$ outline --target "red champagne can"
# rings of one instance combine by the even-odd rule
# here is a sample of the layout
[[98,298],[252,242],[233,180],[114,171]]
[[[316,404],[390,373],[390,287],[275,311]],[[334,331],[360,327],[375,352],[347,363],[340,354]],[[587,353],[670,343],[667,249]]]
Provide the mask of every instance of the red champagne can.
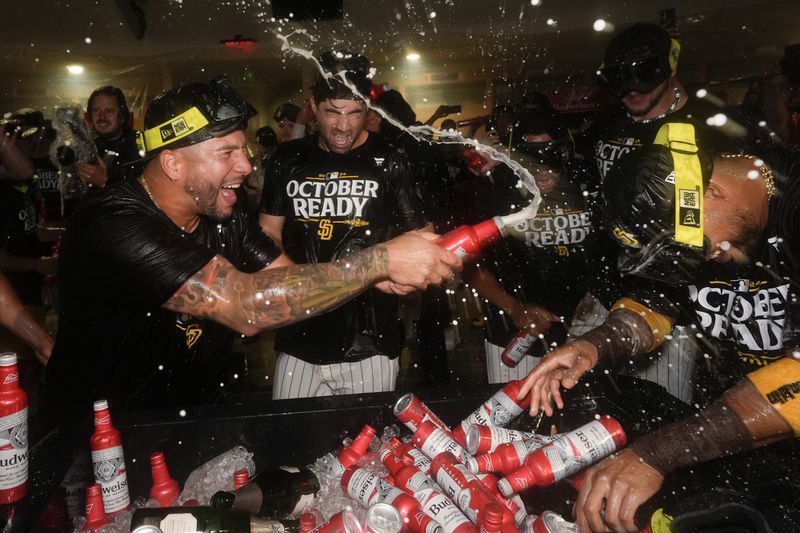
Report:
[[417,431],[413,434],[412,441],[415,446],[427,456],[432,459],[441,453],[448,452],[453,453],[460,461],[465,462],[469,456],[465,450],[445,431],[437,427],[430,421],[427,421],[422,423]]
[[0,504],[9,504],[20,500],[28,493],[28,402],[26,394],[19,384],[19,374],[16,354],[9,352],[0,354]]
[[412,432],[416,432],[424,421],[430,421],[436,426],[450,434],[450,428],[437,416],[413,393],[408,393],[399,398],[396,403],[393,410],[396,417]]
[[93,531],[112,523],[107,517],[103,504],[102,489],[100,485],[95,484],[86,488],[85,519],[84,531]]
[[453,501],[440,492],[429,489],[413,495],[420,502],[423,512],[441,525],[444,533],[478,533],[478,529],[470,521],[458,508]]
[[502,363],[511,368],[516,367],[536,341],[537,337],[524,331],[519,331],[512,339],[501,353],[501,359]]
[[466,443],[466,432],[470,426],[475,424],[489,426],[504,427],[529,407],[530,401],[529,396],[525,396],[522,400],[517,400],[516,397],[521,387],[521,381],[511,381],[505,385],[465,419],[461,423],[453,432],[453,438],[463,447]]
[[363,529],[357,517],[352,511],[344,510],[331,517],[331,519],[326,523],[313,530],[315,533],[363,533]]
[[94,418],[95,430],[90,441],[90,446],[95,480],[101,486],[105,511],[110,516],[130,509],[130,501],[127,476],[122,445],[120,434],[112,424],[107,400],[99,400],[94,403]]
[[472,424],[467,428],[465,438],[466,444],[465,449],[472,455],[485,454],[496,450],[499,445],[511,442],[524,440],[534,438],[535,434],[493,426],[479,425]]
[[501,228],[503,223],[496,217],[471,226],[462,225],[438,238],[436,243],[442,247],[464,259],[470,256],[475,256],[479,254],[483,248],[499,240],[502,236]]
[[627,439],[624,431],[617,421],[608,416],[604,416],[577,429],[562,435],[556,440],[526,457],[524,465],[498,482],[498,488],[506,497],[513,493],[517,493],[532,486],[549,486],[597,462],[620,448],[625,446]]
[[380,502],[391,505],[398,510],[403,518],[404,528],[411,533],[442,533],[442,527],[434,520],[423,512],[419,502],[413,497],[394,487],[386,487],[385,491],[382,491]]
[[530,439],[519,441],[515,441],[500,445],[492,452],[474,457],[467,462],[467,466],[475,473],[484,472],[498,472],[504,474],[508,474],[520,468],[524,463],[526,457],[532,453],[556,440],[560,436],[552,436],[532,434]]
[[576,524],[568,522],[562,517],[556,513],[551,511],[544,511],[540,516],[535,519],[530,528],[533,533],[577,533],[578,529]]
[[369,533],[400,533],[403,527],[403,519],[399,511],[389,504],[383,503],[375,503],[369,507],[366,516],[366,526],[365,530]]
[[385,451],[381,455],[381,459],[389,470],[393,479],[393,484],[410,495],[425,489],[434,489],[436,488],[428,477],[417,468],[415,466],[406,464],[395,455]]
[[344,468],[348,468],[356,463],[367,451],[372,440],[376,433],[376,430],[366,423],[363,427],[352,443],[341,450],[337,457],[340,463]]
[[379,477],[360,467],[352,466],[346,470],[341,479],[341,486],[343,491],[366,508],[377,502],[379,497],[379,489],[382,485],[382,481]]

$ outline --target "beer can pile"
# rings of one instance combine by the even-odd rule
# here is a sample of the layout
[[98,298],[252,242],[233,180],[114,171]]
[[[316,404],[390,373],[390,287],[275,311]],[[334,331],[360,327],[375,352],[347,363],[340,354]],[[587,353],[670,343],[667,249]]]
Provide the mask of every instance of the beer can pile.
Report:
[[[543,435],[504,428],[528,408],[528,398],[517,400],[520,381],[507,384],[454,428],[450,428],[413,393],[402,396],[394,405],[394,414],[412,433],[406,442],[395,437],[383,443],[377,453],[388,474],[383,476],[354,462],[353,446],[374,436],[375,430],[366,425],[353,444],[338,455],[342,490],[367,511],[366,528],[377,533],[529,533],[577,531],[576,527],[555,513],[547,511],[538,516],[529,515],[519,494],[535,486],[546,487],[568,478],[626,445],[626,435],[619,423],[609,416],[600,416],[575,430],[557,435]],[[386,503],[397,512],[388,510]]]

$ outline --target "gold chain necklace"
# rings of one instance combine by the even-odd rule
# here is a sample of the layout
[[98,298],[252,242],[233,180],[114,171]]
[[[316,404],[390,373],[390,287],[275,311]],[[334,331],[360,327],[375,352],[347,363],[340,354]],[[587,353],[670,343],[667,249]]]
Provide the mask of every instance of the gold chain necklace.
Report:
[[774,196],[776,189],[774,181],[774,173],[761,159],[754,155],[750,154],[743,154],[723,153],[725,154],[720,154],[722,158],[729,159],[738,158],[751,160],[756,168],[757,168],[764,182],[768,201]]
[[154,197],[148,186],[146,179],[144,175],[141,175],[139,179],[139,180],[147,194],[156,207],[160,210],[162,210],[161,209]]

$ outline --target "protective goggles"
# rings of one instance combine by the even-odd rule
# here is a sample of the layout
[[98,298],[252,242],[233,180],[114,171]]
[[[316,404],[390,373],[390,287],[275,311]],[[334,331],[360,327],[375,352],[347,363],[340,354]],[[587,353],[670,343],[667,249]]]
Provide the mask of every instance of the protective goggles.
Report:
[[666,80],[671,72],[670,66],[666,57],[653,55],[636,60],[629,63],[620,63],[609,65],[603,65],[597,70],[597,75],[611,93],[618,97],[622,97],[631,92],[635,92],[643,94],[651,91]]
[[256,114],[256,110],[231,86],[228,78],[219,78],[197,88],[192,88],[187,98],[194,105],[185,111],[156,126],[137,133],[137,145],[145,157],[168,145],[174,148],[178,148],[198,143],[211,138],[224,136],[236,130],[245,128],[247,121]]
[[568,162],[569,158],[569,147],[566,141],[550,141],[548,142],[519,142],[514,145],[514,154],[519,158],[553,168],[560,168]]
[[[699,266],[706,260],[704,249],[679,243],[674,238],[668,231],[664,231],[642,247],[625,247],[618,258],[618,269],[622,275],[633,275],[673,285],[678,285],[692,282]],[[616,230],[613,236],[619,240]]]

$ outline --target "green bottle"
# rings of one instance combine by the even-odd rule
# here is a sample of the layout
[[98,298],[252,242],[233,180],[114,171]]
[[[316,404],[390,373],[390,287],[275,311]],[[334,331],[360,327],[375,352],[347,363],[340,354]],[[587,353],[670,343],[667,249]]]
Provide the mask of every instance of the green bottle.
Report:
[[295,520],[276,520],[260,518],[252,516],[245,513],[214,508],[207,506],[183,507],[141,508],[133,512],[131,524],[131,532],[141,527],[143,531],[153,532],[152,525],[158,528],[164,533],[299,533],[299,522]]

